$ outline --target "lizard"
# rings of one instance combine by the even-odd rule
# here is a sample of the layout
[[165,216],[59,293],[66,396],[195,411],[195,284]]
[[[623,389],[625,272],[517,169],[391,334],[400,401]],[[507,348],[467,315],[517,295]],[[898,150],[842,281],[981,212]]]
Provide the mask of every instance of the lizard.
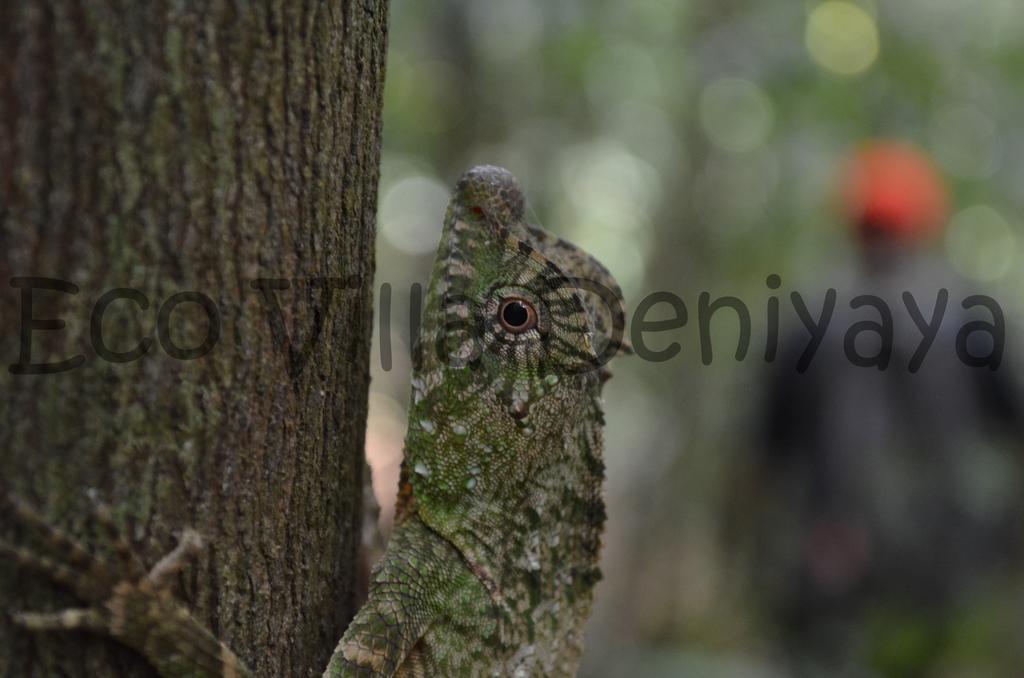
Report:
[[[409,419],[394,528],[386,550],[371,576],[368,599],[349,625],[327,665],[324,676],[574,676],[582,654],[583,626],[591,611],[604,520],[602,386],[609,373],[603,365],[616,353],[630,349],[621,339],[624,322],[621,289],[606,268],[585,251],[525,221],[522,186],[508,170],[480,165],[459,178],[447,209],[426,298],[424,318],[414,356]],[[0,551],[70,587],[90,607],[54,613],[18,613],[13,620],[32,631],[79,629],[108,635],[140,652],[164,676],[253,676],[241,659],[191,615],[169,590],[175,575],[202,546],[196,531],[184,529],[177,548],[147,572],[126,541],[113,534],[118,564],[105,561],[16,498],[6,496],[0,510],[41,534],[49,555],[0,541]]]

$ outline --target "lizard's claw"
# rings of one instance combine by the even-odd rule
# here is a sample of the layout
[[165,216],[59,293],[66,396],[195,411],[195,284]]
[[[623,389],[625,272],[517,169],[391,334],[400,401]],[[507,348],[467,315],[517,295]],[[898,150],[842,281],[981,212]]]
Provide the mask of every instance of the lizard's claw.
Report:
[[93,517],[105,536],[113,557],[108,559],[87,548],[78,540],[51,524],[29,505],[8,495],[0,487],[0,517],[21,528],[37,547],[14,546],[0,538],[0,559],[12,560],[20,566],[40,572],[56,583],[69,587],[89,607],[70,609],[53,613],[19,612],[10,614],[15,623],[33,632],[80,630],[106,634],[144,655],[162,676],[200,678],[244,677],[253,675],[240,659],[192,616],[173,594],[171,586],[175,577],[202,546],[202,539],[196,530],[184,529],[175,548],[147,571],[141,559],[116,524],[109,508],[97,504]]
[[38,632],[53,631],[79,630],[101,632],[106,628],[103,617],[98,610],[91,608],[75,608],[53,613],[32,613],[28,612],[16,613],[11,613],[11,619],[17,624],[29,630]]
[[117,560],[116,564],[92,552],[78,540],[51,524],[27,503],[5,494],[0,494],[0,514],[9,514],[14,524],[27,529],[39,544],[38,549],[14,545],[0,538],[0,558],[11,560],[21,567],[39,572],[54,582],[68,588],[91,607],[48,613],[24,612],[11,613],[11,619],[17,624],[32,631],[79,630],[103,632],[125,640],[133,631],[132,624],[119,623],[118,617],[126,612],[165,609],[176,605],[168,588],[189,559],[201,549],[201,536],[193,529],[183,529],[178,545],[147,572],[141,560],[114,522],[110,508],[97,504],[93,517],[106,534]]

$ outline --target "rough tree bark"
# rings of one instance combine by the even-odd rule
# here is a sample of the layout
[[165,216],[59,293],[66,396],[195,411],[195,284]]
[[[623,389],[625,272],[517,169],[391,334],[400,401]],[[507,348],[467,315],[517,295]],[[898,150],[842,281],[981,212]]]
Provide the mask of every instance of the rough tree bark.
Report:
[[[183,598],[262,676],[308,676],[321,671],[353,611],[372,312],[373,251],[387,11],[386,0],[292,0],[183,2],[119,0],[20,0],[0,6],[0,482],[100,550],[106,543],[88,516],[90,494],[109,504],[150,565],[173,546],[181,527],[194,526],[206,537],[207,549],[180,581]],[[0,620],[0,676],[148,676],[145,661],[111,642],[78,634],[29,635]],[[31,331],[31,363],[50,363],[83,355],[83,364],[56,374],[15,374],[29,361],[22,351],[23,284],[18,276],[44,276],[76,284],[78,293],[36,289],[31,293],[34,318],[63,318],[66,328]],[[0,565],[0,609],[53,610],[78,604],[70,594],[3,561]],[[219,339],[204,357],[181,354],[215,334],[202,304],[174,295],[193,290],[213,300],[219,319]],[[145,297],[113,300],[100,319],[97,300],[114,288],[133,288]],[[98,356],[104,351],[126,352],[138,346],[147,350],[140,358],[118,364]],[[27,535],[0,522],[0,534],[16,542]]]

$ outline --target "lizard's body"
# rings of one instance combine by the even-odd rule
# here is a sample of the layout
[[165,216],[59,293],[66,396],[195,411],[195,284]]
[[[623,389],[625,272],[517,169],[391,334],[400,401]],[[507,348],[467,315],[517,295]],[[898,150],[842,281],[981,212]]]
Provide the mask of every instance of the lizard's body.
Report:
[[[450,203],[430,285],[413,378],[409,422],[395,530],[371,580],[369,598],[344,635],[327,668],[325,676],[574,676],[582,649],[582,627],[590,612],[604,512],[600,390],[599,349],[610,342],[614,353],[622,321],[618,287],[605,269],[588,254],[523,222],[523,198],[517,181],[505,170],[481,166],[461,178]],[[135,609],[113,629],[117,592],[96,602],[101,616],[75,626],[110,633],[145,654],[162,675],[247,675],[247,669],[179,606],[174,627]],[[173,604],[168,592],[136,584],[132,595]],[[63,628],[53,616],[27,615],[21,621],[34,628]]]

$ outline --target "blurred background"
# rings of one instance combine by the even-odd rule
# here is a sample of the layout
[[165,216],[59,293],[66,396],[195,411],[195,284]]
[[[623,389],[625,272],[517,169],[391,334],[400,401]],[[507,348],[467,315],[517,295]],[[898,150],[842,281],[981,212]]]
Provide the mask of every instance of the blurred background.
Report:
[[[772,592],[762,544],[792,542],[793,522],[766,520],[757,460],[770,380],[764,358],[766,304],[773,293],[782,299],[782,328],[800,329],[787,298],[799,289],[816,315],[832,271],[850,268],[860,255],[835,197],[839,167],[861,140],[882,137],[909,141],[931,156],[950,189],[947,229],[927,246],[948,273],[997,299],[1010,320],[1024,312],[1024,250],[1021,246],[1024,179],[1024,4],[1017,0],[901,0],[894,2],[727,0],[613,2],[609,0],[394,0],[387,79],[377,276],[377,309],[388,308],[389,347],[376,335],[367,448],[385,513],[396,486],[409,388],[409,286],[427,282],[450,186],[471,165],[485,163],[507,166],[525,184],[532,220],[594,253],[618,278],[630,309],[651,292],[669,290],[687,303],[691,323],[651,340],[653,350],[678,341],[682,352],[666,364],[619,358],[605,392],[608,523],[595,614],[590,624],[582,676],[1021,675],[1020,639],[1024,630],[1024,578],[1011,560],[958,594],[941,640],[922,651],[920,620],[912,615],[860,623],[837,668],[804,669],[773,600],[789,596],[785,583]],[[695,319],[698,294],[741,297],[752,312],[752,349],[743,362],[735,361],[736,322],[716,321],[714,363],[702,365]],[[999,454],[971,457],[983,472],[1016,482],[1021,445],[1010,435]],[[932,354],[952,359],[952,344],[937,342]],[[770,273],[782,277],[777,293],[765,286]],[[911,322],[902,308],[896,308],[895,323]],[[928,316],[934,292],[920,301]],[[1012,331],[1007,338],[1007,358],[1015,349]],[[671,317],[661,306],[647,317]]]

